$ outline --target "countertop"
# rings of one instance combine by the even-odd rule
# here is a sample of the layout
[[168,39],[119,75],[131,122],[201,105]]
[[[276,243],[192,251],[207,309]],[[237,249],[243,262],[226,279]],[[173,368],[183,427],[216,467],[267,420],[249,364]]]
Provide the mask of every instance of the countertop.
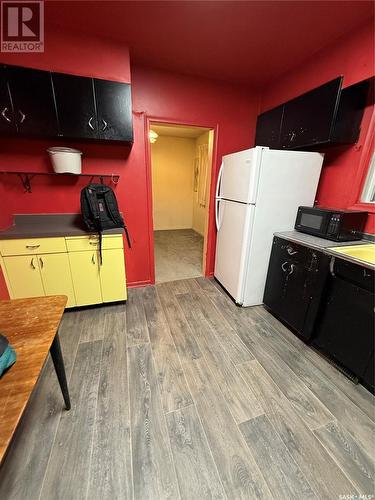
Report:
[[298,243],[313,249],[319,250],[331,256],[352,262],[354,263],[370,269],[375,269],[373,265],[369,263],[351,256],[337,253],[331,248],[339,247],[368,244],[373,242],[364,239],[356,241],[338,242],[328,240],[296,231],[288,231],[286,232],[278,232],[274,233],[275,236],[297,243]]
[[[13,239],[35,237],[50,237],[87,235],[96,233],[86,229],[80,214],[31,214],[29,215],[15,215],[13,225],[4,230],[0,231],[0,239]],[[103,234],[122,234],[123,230],[119,228],[118,228],[103,231]]]

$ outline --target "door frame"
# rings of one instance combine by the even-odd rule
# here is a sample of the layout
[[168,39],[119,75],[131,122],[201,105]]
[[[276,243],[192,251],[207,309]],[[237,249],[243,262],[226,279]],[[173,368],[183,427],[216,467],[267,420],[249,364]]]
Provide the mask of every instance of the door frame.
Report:
[[210,257],[214,241],[214,214],[213,209],[215,201],[216,175],[216,168],[218,157],[218,153],[217,149],[218,143],[218,136],[219,124],[196,123],[189,121],[187,122],[182,120],[170,119],[153,115],[145,115],[144,127],[145,147],[146,178],[148,223],[149,254],[150,268],[150,280],[151,284],[155,284],[154,234],[153,205],[152,180],[151,145],[149,138],[150,125],[155,122],[165,124],[176,125],[190,127],[199,127],[209,129],[213,131],[213,140],[212,155],[210,171],[210,178],[209,201],[207,209],[208,220],[206,232],[204,239],[204,244],[203,253],[206,246],[206,251],[204,271],[204,276],[208,277],[214,274],[209,271]]

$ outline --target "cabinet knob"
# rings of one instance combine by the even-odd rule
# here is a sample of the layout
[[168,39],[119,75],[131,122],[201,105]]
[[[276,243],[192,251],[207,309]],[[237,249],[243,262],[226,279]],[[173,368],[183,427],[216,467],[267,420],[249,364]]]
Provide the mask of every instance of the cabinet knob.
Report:
[[91,116],[88,122],[88,126],[93,130],[94,130],[94,126],[92,124],[93,116]]
[[41,268],[43,269],[44,266],[44,262],[42,258],[40,257],[39,259]]
[[9,122],[10,124],[11,120],[6,114],[8,110],[7,106],[6,108],[5,106],[1,113],[2,117],[8,122]]
[[34,262],[34,256],[31,260],[30,264],[33,270],[37,269],[36,268]]
[[93,264],[95,264],[95,254],[93,254],[92,256],[92,260],[91,258]]
[[107,128],[108,127],[108,123],[103,119],[102,118],[103,126],[102,131],[105,131]]
[[24,121],[26,117],[26,113],[25,115],[21,110],[18,110],[20,115],[21,115],[20,123],[22,124]]

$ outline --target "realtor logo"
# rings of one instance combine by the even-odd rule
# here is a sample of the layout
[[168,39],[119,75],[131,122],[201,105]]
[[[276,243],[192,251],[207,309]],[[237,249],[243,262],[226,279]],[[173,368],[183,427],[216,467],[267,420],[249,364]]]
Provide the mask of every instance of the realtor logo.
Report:
[[43,1],[25,1],[3,0],[1,3],[1,52],[11,52],[15,53],[28,52],[44,52],[44,6]]

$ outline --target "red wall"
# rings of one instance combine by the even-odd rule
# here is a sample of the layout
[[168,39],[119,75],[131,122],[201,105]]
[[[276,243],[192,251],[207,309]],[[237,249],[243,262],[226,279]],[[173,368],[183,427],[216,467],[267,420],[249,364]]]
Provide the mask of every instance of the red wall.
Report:
[[[120,145],[63,142],[84,152],[83,170],[91,172],[116,173],[121,174],[120,182],[115,189],[120,208],[124,213],[133,243],[132,250],[126,250],[127,278],[130,285],[150,283],[152,275],[152,251],[150,237],[152,226],[148,186],[147,143],[145,135],[147,117],[170,120],[176,122],[217,128],[217,155],[215,159],[215,176],[222,155],[252,146],[258,107],[258,98],[256,93],[235,85],[138,68],[132,68],[133,118],[135,143],[132,148]],[[57,32],[46,34],[46,50],[44,54],[1,55],[1,62],[129,82],[130,80],[128,48],[107,40]],[[17,177],[7,176],[0,186],[0,228],[8,227],[13,213],[55,213],[79,211],[79,194],[85,180],[38,177],[33,180],[31,194],[25,193]],[[59,142],[42,140],[0,139],[0,169],[42,171],[51,170],[46,148]],[[210,231],[212,244],[208,260],[208,271],[213,272],[215,231],[211,224]],[[0,298],[5,296],[5,288],[0,279]]]
[[[340,75],[344,75],[344,87],[374,76],[374,46],[373,23],[370,23],[316,53],[313,57],[263,90],[261,108],[265,111],[275,106],[324,83]],[[361,170],[365,172],[369,158],[368,150],[370,139],[369,135],[375,133],[369,124],[374,111],[373,101],[366,109],[362,123],[361,132],[357,145],[331,148],[325,149],[325,160],[317,195],[317,203],[322,206],[330,206],[338,208],[355,208],[363,178]],[[370,213],[366,228],[368,232],[375,233],[375,215]],[[366,206],[367,210],[374,212],[374,207]]]

